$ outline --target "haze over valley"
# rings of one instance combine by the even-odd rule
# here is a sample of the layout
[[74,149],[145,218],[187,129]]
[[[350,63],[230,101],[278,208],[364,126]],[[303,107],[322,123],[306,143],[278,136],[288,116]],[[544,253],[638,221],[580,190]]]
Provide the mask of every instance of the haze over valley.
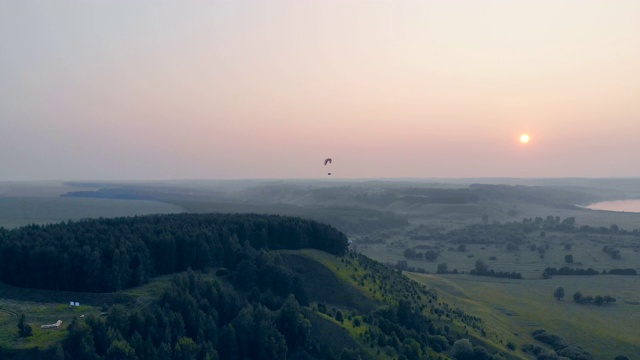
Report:
[[25,1],[0,1],[0,299],[0,359],[112,360],[178,359],[201,360],[288,359],[392,360],[640,360],[640,276],[640,169],[638,165],[640,122],[640,2],[592,0],[328,1]]
[[[593,210],[586,206],[608,200],[637,199],[637,179],[485,179],[394,180],[213,180],[129,182],[123,181],[1,183],[0,225],[5,227],[3,252],[11,251],[11,239],[28,230],[22,225],[66,223],[94,227],[88,217],[127,219],[120,217],[136,215],[140,222],[149,214],[167,213],[277,215],[314,220],[338,230],[348,240],[346,259],[363,256],[358,262],[374,260],[387,271],[403,274],[437,294],[440,303],[479,318],[478,334],[456,335],[459,342],[467,338],[496,358],[498,353],[515,358],[541,358],[539,354],[574,354],[576,358],[606,358],[612,355],[637,356],[637,341],[628,336],[634,329],[640,296],[637,276],[640,245],[640,213]],[[9,309],[31,309],[61,296],[27,290],[47,285],[16,283],[6,276],[4,308]],[[363,315],[381,305],[367,304],[367,310],[346,302],[320,297],[303,304],[316,312],[333,305],[332,316],[339,310]],[[298,254],[290,265],[304,280],[308,274],[324,271]],[[15,351],[46,343],[31,341],[20,345],[6,339],[3,345],[11,356],[26,357],[35,352]],[[325,349],[305,348],[306,354],[331,357],[343,354],[346,345],[335,344]],[[432,352],[456,358],[457,348],[430,347],[426,341],[419,353],[425,355]],[[120,299],[107,297],[108,303],[129,306],[127,301],[151,298],[135,291]],[[381,346],[382,358],[404,354],[408,349]],[[74,296],[90,306],[109,306],[103,301],[78,293]],[[356,337],[348,348],[365,357],[377,358],[376,354],[357,349],[362,339]],[[143,287],[158,281],[150,272],[136,281]],[[546,333],[561,337],[564,345],[544,343]],[[212,258],[213,269],[192,264],[188,267],[222,274]],[[376,298],[376,292],[365,286],[358,297]],[[305,285],[303,298],[322,290]],[[605,296],[612,301],[593,306],[594,298]],[[40,228],[43,233],[58,231],[59,224]],[[566,294],[566,299],[556,300],[554,293],[560,287]],[[34,318],[55,322],[56,309],[47,316]],[[571,301],[577,292],[592,300]],[[73,321],[74,312],[65,311],[64,322]],[[10,334],[12,321],[8,318],[3,328]],[[326,335],[311,332],[315,342]],[[5,275],[14,272],[5,260]],[[330,267],[317,253],[313,259]],[[73,349],[63,341],[62,352]],[[47,340],[54,353],[56,340]],[[595,321],[601,325],[596,329],[588,325]],[[586,341],[591,336],[598,337],[598,342]],[[129,280],[119,282],[126,289]]]

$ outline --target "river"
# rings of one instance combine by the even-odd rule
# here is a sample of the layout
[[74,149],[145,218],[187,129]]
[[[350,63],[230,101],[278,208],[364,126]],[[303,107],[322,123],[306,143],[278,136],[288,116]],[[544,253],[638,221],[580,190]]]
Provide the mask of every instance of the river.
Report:
[[584,207],[594,210],[602,210],[622,212],[636,212],[640,213],[640,199],[634,199],[632,200],[627,200],[605,201],[591,204]]

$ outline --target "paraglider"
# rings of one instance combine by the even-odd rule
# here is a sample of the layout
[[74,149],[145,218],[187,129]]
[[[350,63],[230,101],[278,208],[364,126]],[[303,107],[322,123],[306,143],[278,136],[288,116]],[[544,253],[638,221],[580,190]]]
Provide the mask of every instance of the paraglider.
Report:
[[[325,167],[327,164],[331,164],[332,163],[332,159],[330,158],[326,158],[324,161],[324,163]],[[331,172],[328,172],[327,175],[331,175]]]

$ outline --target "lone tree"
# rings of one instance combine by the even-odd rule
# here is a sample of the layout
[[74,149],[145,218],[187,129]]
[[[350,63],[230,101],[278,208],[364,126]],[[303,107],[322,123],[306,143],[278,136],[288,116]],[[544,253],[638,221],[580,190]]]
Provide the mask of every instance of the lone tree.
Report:
[[30,325],[26,323],[26,318],[24,314],[25,313],[22,313],[18,324],[19,336],[22,337],[27,337],[32,336],[32,329]]
[[344,319],[342,314],[339,310],[336,312],[335,319],[336,320],[342,323],[344,322]]
[[565,255],[565,263],[569,263],[569,264],[573,263],[574,259],[573,261],[573,257],[570,253],[569,255]]
[[475,267],[476,273],[481,275],[486,274],[489,270],[488,264],[487,266],[482,259],[478,259],[475,264]]
[[444,274],[448,273],[448,268],[447,263],[439,263],[437,267],[437,273],[440,274]]
[[452,351],[456,359],[474,359],[474,355],[473,346],[469,339],[464,338],[456,341],[455,342],[452,347]]
[[557,300],[561,300],[565,295],[565,291],[563,287],[561,286],[560,286],[556,288],[553,294],[554,296]]

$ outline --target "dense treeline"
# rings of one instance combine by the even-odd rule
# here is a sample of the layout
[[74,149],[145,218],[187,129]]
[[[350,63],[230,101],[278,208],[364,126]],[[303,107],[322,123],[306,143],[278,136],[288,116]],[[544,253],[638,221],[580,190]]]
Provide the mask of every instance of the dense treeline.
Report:
[[617,275],[637,275],[637,271],[632,268],[616,269],[612,269],[608,271],[604,270],[600,272],[591,268],[584,269],[564,267],[560,268],[547,267],[544,270],[542,275],[543,279],[548,279],[555,275],[567,275],[586,276],[590,276],[602,274]]
[[159,301],[146,308],[130,310],[118,305],[109,308],[106,318],[90,316],[83,320],[77,318],[68,326],[69,334],[62,347],[55,350],[59,358],[72,359],[276,359],[307,357],[315,352],[310,336],[310,321],[305,318],[295,297],[291,294],[273,308],[269,308],[259,301],[250,302],[234,289],[210,277],[190,272],[175,277],[169,289],[164,292]]
[[563,267],[559,269],[551,267],[544,268],[544,270],[542,275],[543,279],[548,279],[555,275],[570,275],[585,276],[598,275],[599,272],[591,268],[584,269],[576,268]]
[[470,271],[471,276],[472,275],[485,276],[491,277],[502,278],[519,279],[523,279],[522,274],[517,272],[508,272],[496,271],[491,269],[485,272],[479,273],[474,269]]
[[532,332],[534,339],[551,346],[554,350],[549,350],[533,345],[526,346],[523,350],[532,352],[538,360],[557,359],[560,357],[572,360],[591,360],[594,358],[592,354],[578,346],[567,343],[564,339],[557,335],[550,333],[543,329],[537,329]]
[[417,251],[413,248],[409,248],[404,250],[403,254],[405,258],[416,260],[420,260],[424,259],[424,260],[432,262],[436,260],[439,256],[441,252],[434,250],[428,250],[423,253]]
[[573,294],[573,298],[576,303],[581,304],[594,304],[600,306],[611,303],[616,302],[616,299],[609,295],[596,295],[598,296],[583,295],[579,290]]
[[[69,335],[61,347],[49,350],[53,358],[72,360],[79,359],[230,359],[342,359],[351,354],[361,359],[372,358],[358,343],[353,343],[353,348],[338,347],[339,340],[320,337],[315,327],[324,327],[331,322],[301,306],[293,294],[274,302],[270,297],[275,288],[273,283],[262,290],[253,287],[248,291],[237,291],[238,280],[231,280],[235,287],[210,276],[189,271],[175,277],[158,302],[144,308],[127,309],[119,305],[112,306],[105,317],[90,316],[84,319],[76,319],[69,325]],[[435,300],[435,294],[425,289],[418,290],[410,286],[413,296],[363,314],[353,311],[330,309],[323,303],[317,303],[318,312],[331,316],[341,323],[349,320],[354,327],[362,326],[366,329],[358,339],[373,349],[384,349],[387,354],[414,360],[425,359],[430,354],[456,350],[451,346],[465,335],[446,325],[451,319],[456,318],[474,327],[480,327],[479,319],[447,306],[426,306],[415,301],[422,296]],[[480,346],[473,346],[474,359],[502,359]],[[265,251],[246,257],[256,264],[264,261]],[[282,264],[277,255],[269,255],[271,264]],[[390,275],[402,277],[392,272],[385,271]],[[234,270],[229,273],[234,279]]]
[[144,283],[154,276],[184,271],[188,268],[199,270],[213,266],[234,267],[243,260],[237,256],[239,249],[248,246],[257,249],[287,249],[314,248],[338,255],[345,254],[348,238],[333,227],[310,220],[272,215],[178,214],[83,220],[43,226],[33,225],[11,230],[0,230],[0,281],[16,286],[43,289],[88,292],[112,292]]
[[603,226],[595,227],[587,225],[576,226],[575,217],[569,217],[561,220],[560,216],[549,216],[544,219],[537,217],[535,218],[523,219],[523,223],[530,223],[537,224],[544,230],[548,230],[572,233],[604,234],[635,235],[640,235],[640,229],[635,229],[631,231],[619,228],[618,224],[612,224],[608,227]]
[[[361,346],[365,345],[405,359],[424,359],[429,354],[453,351],[452,345],[466,335],[448,326],[454,318],[475,329],[481,329],[481,320],[444,304],[436,304],[437,297],[434,291],[418,286],[399,274],[360,255],[351,254],[340,261],[346,269],[359,266],[368,271],[358,273],[360,277],[353,279],[357,283],[374,281],[390,305],[368,310],[366,306],[340,310],[321,302],[312,306],[320,313],[328,315],[341,323],[348,321],[355,327],[362,326],[366,329],[359,338],[364,344],[353,343],[352,349],[341,346],[339,340],[326,338],[318,329],[333,325],[321,316],[315,315],[311,308],[304,307],[308,295],[302,287],[299,276],[290,270],[291,259],[285,260],[277,253],[243,246],[236,255],[243,259],[222,278],[190,271],[176,276],[158,301],[147,307],[128,309],[120,305],[111,306],[105,317],[90,316],[84,319],[77,319],[68,327],[69,335],[61,347],[49,350],[52,356],[61,359],[307,359],[315,358],[336,359],[355,354],[362,359],[370,358]],[[500,359],[481,346],[473,346],[472,351],[480,359]],[[304,285],[313,288],[314,284]],[[324,288],[315,291],[328,291]]]
[[486,276],[493,277],[502,278],[521,279],[523,278],[521,273],[515,272],[509,272],[495,271],[489,268],[483,261],[479,259],[475,264],[475,268],[468,272],[472,275]]

